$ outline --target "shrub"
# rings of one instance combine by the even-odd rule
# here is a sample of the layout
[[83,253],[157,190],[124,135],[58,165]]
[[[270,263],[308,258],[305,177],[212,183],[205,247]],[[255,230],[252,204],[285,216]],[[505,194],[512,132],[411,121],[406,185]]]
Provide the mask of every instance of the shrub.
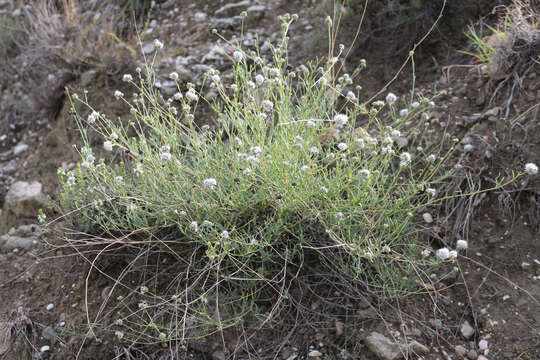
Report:
[[525,73],[531,71],[540,61],[540,30],[539,26],[540,16],[533,6],[526,1],[514,0],[512,5],[502,8],[498,24],[494,27],[480,23],[479,30],[470,25],[466,34],[469,40],[470,51],[461,51],[473,57],[480,63],[486,64],[489,74],[495,78],[502,78],[514,73],[520,77]]
[[[105,258],[123,268],[117,272],[115,323],[108,328],[119,337],[141,343],[202,337],[244,322],[254,329],[280,321],[279,315],[314,294],[323,297],[338,289],[351,295],[369,291],[382,300],[403,296],[422,289],[419,285],[430,282],[424,271],[442,262],[429,254],[429,244],[419,242],[415,213],[435,203],[437,183],[447,176],[442,167],[447,154],[442,149],[447,137],[442,137],[437,147],[426,143],[424,113],[430,105],[430,98],[409,103],[408,108],[397,112],[398,98],[390,93],[385,100],[366,105],[358,103],[357,94],[345,90],[366,65],[363,61],[352,75],[335,75],[335,60],[309,62],[293,70],[288,67],[286,32],[293,18],[283,16],[284,37],[273,50],[273,58],[265,61],[256,52],[237,48],[232,57],[234,72],[229,82],[216,70],[210,70],[200,91],[191,84],[166,100],[155,89],[153,68],[138,69],[138,76],[123,76],[137,91],[132,100],[117,90],[114,95],[130,106],[133,118],[125,123],[114,122],[93,109],[87,119],[75,114],[83,139],[100,134],[103,138],[105,156],[96,161],[97,149],[91,149],[88,142],[79,150],[82,158],[75,171],[59,171],[62,184],[60,209],[67,224],[81,235],[66,239],[84,256],[94,255],[93,264],[102,264]],[[194,119],[194,110],[206,102],[213,110],[214,120],[200,127]],[[393,126],[384,125],[379,116],[388,112],[394,121]],[[210,86],[218,95],[212,100],[206,99],[205,92]],[[71,100],[90,106],[88,99],[74,95]]]

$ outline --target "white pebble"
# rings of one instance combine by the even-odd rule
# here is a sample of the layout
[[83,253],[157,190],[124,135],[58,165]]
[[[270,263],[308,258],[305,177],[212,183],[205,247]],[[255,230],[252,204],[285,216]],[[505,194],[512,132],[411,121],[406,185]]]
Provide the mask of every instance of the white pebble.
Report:
[[488,342],[485,340],[480,340],[478,344],[480,350],[483,350],[481,351],[488,349]]
[[43,345],[40,349],[40,352],[45,352],[50,350],[50,346],[46,345],[44,347]]
[[51,303],[46,306],[46,310],[52,310],[54,308],[54,304]]

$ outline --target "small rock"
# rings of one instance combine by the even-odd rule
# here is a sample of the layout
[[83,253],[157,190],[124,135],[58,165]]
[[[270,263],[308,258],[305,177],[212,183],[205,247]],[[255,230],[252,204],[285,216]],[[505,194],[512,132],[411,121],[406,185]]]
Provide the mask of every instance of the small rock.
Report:
[[455,351],[456,355],[460,356],[461,357],[465,357],[467,355],[467,351],[466,348],[460,345],[456,345],[458,346],[455,346]]
[[233,17],[231,18],[220,18],[215,20],[210,26],[212,29],[216,29],[219,31],[230,29],[234,29],[236,26],[240,24],[241,20],[239,17]]
[[224,352],[221,350],[217,350],[213,352],[212,355],[211,354],[213,360],[225,360],[226,357]]
[[316,350],[313,350],[308,353],[308,357],[321,357],[323,355],[320,351]]
[[263,5],[253,5],[247,8],[248,17],[247,18],[248,24],[253,24],[257,21],[259,21],[264,18],[266,10],[266,7]]
[[429,322],[435,329],[439,330],[443,328],[443,324],[441,320],[439,319],[430,319]]
[[471,360],[476,360],[478,357],[478,355],[476,351],[474,350],[469,350],[467,354],[467,357]]
[[4,235],[0,237],[0,243],[2,248],[6,250],[23,249],[29,249],[39,242],[34,238],[25,238],[16,236]]
[[23,143],[18,143],[13,149],[13,154],[16,156],[23,152],[27,150],[29,146],[27,144]]
[[51,303],[46,306],[46,310],[52,310],[54,308],[54,304]]
[[239,13],[247,9],[251,4],[252,3],[248,0],[244,0],[236,3],[231,3],[227,4],[216,10],[214,14],[217,16],[230,16],[239,15]]
[[43,345],[40,349],[40,352],[46,352],[50,350],[50,346],[46,345],[44,347]]
[[488,358],[483,355],[479,355],[477,358],[477,360],[489,360]]
[[393,360],[401,358],[403,355],[399,345],[395,343],[383,335],[377,332],[373,332],[368,336],[366,337],[365,342],[366,346],[375,354],[381,359],[386,360]]
[[485,117],[492,116],[498,116],[498,115],[502,110],[502,108],[500,107],[495,107],[493,108],[488,110],[484,112],[483,116]]
[[30,222],[35,222],[37,219],[38,210],[47,207],[47,200],[42,191],[42,184],[38,182],[33,182],[29,183],[24,181],[16,181],[10,188],[5,198],[3,211],[0,220],[0,234],[5,234],[10,228]]
[[83,88],[87,88],[91,86],[95,81],[96,78],[98,74],[97,70],[93,69],[87,71],[83,73],[82,74],[80,78],[80,83]]
[[463,337],[464,337],[467,339],[471,338],[474,335],[475,331],[468,321],[465,321],[462,325],[460,329],[460,331]]
[[482,340],[479,341],[478,345],[479,349],[483,351],[487,349],[488,349],[488,344],[487,340],[482,339]]
[[339,321],[336,321],[335,324],[336,336],[341,336],[343,333],[344,323]]
[[407,347],[409,351],[406,353],[412,353],[418,355],[426,354],[430,352],[430,349],[424,345],[416,341],[411,341],[413,342],[409,343]]

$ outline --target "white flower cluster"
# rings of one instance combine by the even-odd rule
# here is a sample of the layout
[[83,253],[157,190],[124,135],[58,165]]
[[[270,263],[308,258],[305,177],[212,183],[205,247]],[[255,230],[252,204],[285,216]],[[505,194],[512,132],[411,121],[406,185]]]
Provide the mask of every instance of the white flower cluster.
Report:
[[157,50],[158,48],[158,50],[163,48],[164,46],[163,42],[159,41],[161,40],[155,39],[153,42],[154,45]]
[[400,156],[400,164],[399,162],[400,167],[404,167],[409,165],[411,163],[412,157],[409,152],[402,152]]
[[271,112],[274,106],[274,103],[272,101],[268,100],[265,100],[262,102],[263,110],[267,112]]
[[394,94],[390,92],[389,92],[386,97],[386,101],[389,105],[393,105],[397,100],[397,96]]
[[538,167],[536,164],[532,163],[527,163],[525,166],[525,171],[530,175],[537,175],[538,173]]
[[348,121],[348,116],[344,114],[336,114],[333,119],[333,121],[336,125],[336,127],[340,128],[346,125]]
[[191,101],[195,102],[198,101],[198,96],[193,88],[190,88],[186,93],[185,95],[188,100]]
[[208,178],[203,180],[203,187],[207,189],[212,190],[216,189],[217,185],[217,180],[214,178]]
[[241,62],[244,58],[244,56],[242,52],[237,50],[238,51],[234,51],[233,56],[234,61],[237,62]]
[[[445,247],[443,248],[438,249],[435,254],[438,259],[445,261],[443,260],[452,259],[456,259],[458,255],[458,251],[461,250],[465,250],[469,247],[467,241],[463,240],[458,240],[456,244],[456,250],[451,250]],[[429,256],[430,251],[426,249],[426,250],[422,251],[422,255],[426,257]]]
[[87,121],[89,124],[93,124],[97,120],[100,115],[99,112],[95,111],[91,111],[93,112],[88,116]]

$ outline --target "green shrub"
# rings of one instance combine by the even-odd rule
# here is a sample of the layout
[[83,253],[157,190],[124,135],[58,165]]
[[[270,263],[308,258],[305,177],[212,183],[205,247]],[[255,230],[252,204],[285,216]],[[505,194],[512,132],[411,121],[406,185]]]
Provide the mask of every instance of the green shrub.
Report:
[[[60,208],[68,225],[84,234],[67,239],[82,254],[95,253],[99,259],[109,256],[124,267],[118,278],[116,316],[117,335],[135,342],[150,342],[201,337],[248,320],[254,328],[276,322],[280,313],[301,300],[298,288],[318,292],[333,287],[371,292],[383,300],[403,296],[422,289],[418,284],[430,282],[424,270],[442,263],[433,256],[425,257],[429,244],[420,243],[414,214],[437,201],[434,188],[444,177],[442,166],[446,156],[439,141],[437,147],[426,145],[424,115],[431,100],[421,99],[398,113],[395,95],[369,105],[358,104],[357,95],[344,90],[365,67],[365,62],[351,75],[334,76],[336,59],[308,63],[293,70],[288,69],[286,36],[274,49],[270,62],[259,57],[257,52],[237,49],[231,59],[235,62],[233,78],[226,82],[216,70],[210,70],[203,87],[219,94],[211,101],[191,85],[166,100],[155,90],[152,66],[138,70],[139,77],[123,76],[138,90],[131,101],[119,91],[114,95],[130,106],[133,117],[128,123],[117,123],[94,111],[86,119],[75,114],[84,140],[96,133],[103,135],[105,156],[96,161],[96,151],[87,144],[80,150],[81,162],[73,172],[59,171],[62,185]],[[207,103],[213,111],[213,120],[200,127],[193,110]],[[378,116],[389,111],[394,121],[394,127],[384,125]],[[293,19],[283,17],[284,35]],[[145,282],[136,277],[129,277],[135,272],[144,273]],[[88,98],[71,97],[89,106]]]

